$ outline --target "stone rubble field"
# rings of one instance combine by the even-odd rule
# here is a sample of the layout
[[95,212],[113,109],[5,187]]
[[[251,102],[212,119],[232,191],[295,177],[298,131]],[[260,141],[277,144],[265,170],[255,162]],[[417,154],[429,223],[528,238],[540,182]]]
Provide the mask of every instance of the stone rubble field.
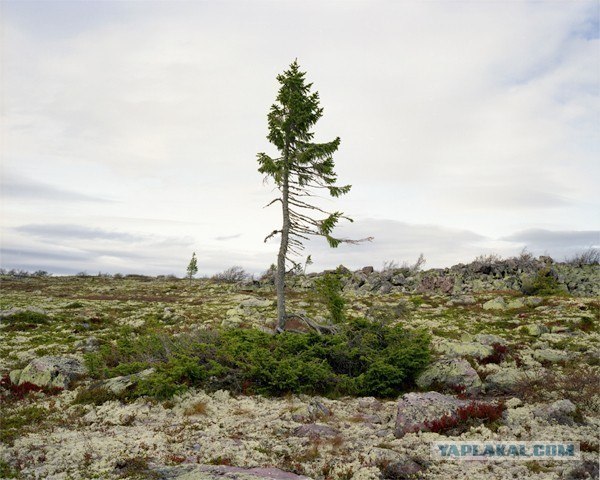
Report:
[[[303,395],[272,397],[232,394],[224,389],[208,393],[193,387],[166,400],[142,397],[129,401],[79,402],[78,398],[98,382],[89,377],[86,355],[124,335],[137,336],[150,329],[174,336],[215,327],[255,328],[272,332],[276,315],[273,288],[268,281],[248,281],[232,284],[211,281],[129,276],[122,278],[86,277],[2,277],[0,363],[2,403],[0,478],[65,479],[117,478],[216,479],[433,479],[598,479],[600,416],[600,267],[555,267],[564,290],[554,295],[524,295],[520,290],[521,266],[499,266],[496,271],[462,266],[410,275],[403,272],[345,271],[343,295],[348,318],[384,319],[411,329],[426,329],[431,335],[432,363],[419,375],[413,392],[399,392],[398,398],[331,398]],[[501,441],[573,441],[581,443],[581,461],[511,461],[465,462],[433,460],[430,443],[444,440]],[[328,313],[312,289],[314,276],[299,275],[290,281],[289,309],[323,321]],[[151,370],[105,379],[102,387],[118,395]],[[499,409],[493,420],[478,421],[473,404]],[[443,419],[470,409],[468,422],[440,426]]]

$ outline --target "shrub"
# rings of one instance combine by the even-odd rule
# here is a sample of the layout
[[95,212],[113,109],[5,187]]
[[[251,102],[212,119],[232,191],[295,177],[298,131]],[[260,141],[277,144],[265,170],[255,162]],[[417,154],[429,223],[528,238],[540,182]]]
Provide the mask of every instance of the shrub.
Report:
[[395,396],[412,385],[415,377],[429,362],[429,336],[423,331],[406,331],[400,326],[386,326],[363,320],[356,320],[340,327],[340,334],[332,335],[282,333],[274,336],[255,329],[235,329],[216,331],[206,331],[169,338],[149,334],[135,339],[123,338],[114,345],[101,347],[99,353],[86,356],[86,362],[100,377],[136,371],[153,365],[156,372],[140,381],[131,396],[148,395],[162,400],[193,386],[208,390],[227,389],[235,393],[255,393],[269,395],[292,393],[335,395],[370,395],[382,397]]
[[238,266],[233,266],[222,272],[217,274],[213,275],[212,280],[219,282],[226,283],[238,283],[243,281],[249,278],[250,276],[242,267]]
[[43,393],[47,395],[55,395],[63,391],[63,389],[59,387],[41,387],[29,382],[25,382],[18,385],[12,383],[8,375],[4,375],[0,380],[0,401],[4,402],[9,401],[22,400],[31,393]]
[[25,310],[23,311],[19,311],[8,316],[4,318],[8,323],[12,324],[35,325],[46,324],[49,322],[49,318],[46,314],[38,312],[31,310]]
[[523,281],[521,291],[526,295],[538,295],[547,296],[560,294],[565,292],[561,288],[557,278],[550,267],[544,267],[537,272],[534,277],[526,277]]
[[420,254],[416,261],[412,265],[405,261],[400,264],[393,260],[383,262],[382,270],[380,271],[385,272],[398,271],[406,276],[414,274],[421,270],[426,261],[424,254],[420,252]]
[[573,266],[581,267],[587,265],[596,265],[600,264],[600,249],[592,247],[585,251],[580,253],[576,254],[570,258],[566,259],[566,263]]
[[329,273],[317,279],[315,283],[316,290],[320,298],[325,304],[329,312],[332,322],[336,323],[340,323],[344,321],[344,315],[345,301],[341,295],[342,287],[340,276],[336,274]]
[[436,433],[443,433],[456,428],[464,431],[473,424],[475,420],[482,420],[486,422],[493,422],[501,418],[504,410],[505,406],[502,402],[495,404],[476,402],[470,402],[469,404],[459,407],[454,414],[447,414],[437,419],[425,422],[427,429]]
[[497,343],[492,344],[493,351],[491,354],[484,358],[479,361],[480,365],[491,364],[501,364],[505,359],[508,354],[508,347],[504,345]]
[[119,396],[107,389],[100,386],[93,386],[79,390],[74,400],[74,404],[84,404],[101,405],[107,401],[116,400],[121,400],[125,399],[125,395]]

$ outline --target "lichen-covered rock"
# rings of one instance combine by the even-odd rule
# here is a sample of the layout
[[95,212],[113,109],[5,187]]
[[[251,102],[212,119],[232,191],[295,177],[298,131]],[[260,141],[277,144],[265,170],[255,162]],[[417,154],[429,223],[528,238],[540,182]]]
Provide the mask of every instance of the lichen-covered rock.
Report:
[[556,401],[549,405],[541,406],[534,410],[534,415],[547,421],[552,423],[553,422],[563,425],[574,425],[574,416],[578,408],[569,400],[565,399]]
[[423,372],[417,377],[416,382],[419,387],[425,389],[433,387],[443,387],[453,389],[464,387],[465,391],[469,393],[476,393],[482,391],[482,383],[477,373],[467,360],[460,358],[444,358],[433,363]]
[[472,342],[441,341],[435,348],[438,351],[450,357],[472,357],[479,360],[489,356],[493,353],[493,348],[488,345],[484,345],[480,343]]
[[528,335],[538,337],[542,335],[543,334],[548,332],[548,328],[544,325],[533,324],[527,326],[527,331]]
[[460,305],[461,306],[475,305],[477,303],[475,297],[472,295],[460,295],[454,298],[453,298],[448,302],[448,306]]
[[137,373],[124,376],[120,376],[111,378],[100,383],[100,386],[105,388],[116,395],[118,395],[131,388],[139,382],[139,380],[146,378],[156,371],[154,368],[150,368]]
[[273,305],[273,301],[268,299],[263,299],[254,297],[250,297],[245,299],[240,302],[240,307],[256,307],[261,308],[268,307]]
[[491,346],[495,344],[505,346],[509,343],[503,338],[497,335],[491,334],[485,334],[482,333],[475,335],[474,340],[479,343],[486,345]]
[[420,464],[409,458],[404,458],[398,461],[386,462],[383,466],[382,470],[383,478],[390,479],[397,479],[399,480],[404,479],[417,478],[416,476],[426,469]]
[[41,315],[47,315],[48,313],[44,310],[40,308],[34,307],[28,307],[24,308],[13,308],[5,310],[0,310],[0,319],[9,319],[13,316],[18,314],[23,313],[29,312]]
[[518,384],[525,379],[525,374],[517,368],[507,367],[508,368],[503,368],[496,372],[486,377],[486,390],[496,392],[505,393],[514,391]]
[[533,351],[533,358],[540,362],[544,362],[555,363],[567,360],[569,358],[569,354],[565,351],[553,349],[542,349]]
[[53,387],[68,388],[72,381],[83,376],[86,372],[85,367],[77,358],[52,356],[44,356],[33,360],[23,369],[19,378],[19,385],[28,382],[41,387]]
[[18,385],[22,370],[20,369],[16,369],[18,370],[14,370],[10,371],[9,376],[9,378],[12,384],[17,385]]
[[467,404],[468,400],[463,400],[436,392],[430,392],[420,393],[412,392],[402,396],[398,404],[394,436],[401,438],[407,434],[419,431],[426,429],[426,422],[434,420],[448,414],[453,414],[462,406]]
[[504,310],[508,308],[508,306],[504,298],[502,297],[497,297],[497,298],[490,300],[486,302],[482,306],[484,310]]

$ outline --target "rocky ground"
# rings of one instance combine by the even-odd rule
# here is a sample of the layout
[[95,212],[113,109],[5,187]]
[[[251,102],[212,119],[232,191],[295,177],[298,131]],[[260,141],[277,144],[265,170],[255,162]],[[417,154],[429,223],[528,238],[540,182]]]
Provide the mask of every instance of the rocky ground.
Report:
[[[210,393],[191,389],[167,401],[139,398],[131,402],[111,400],[97,405],[75,401],[90,385],[83,357],[123,335],[137,336],[151,329],[175,335],[218,326],[251,327],[271,331],[275,314],[273,289],[268,281],[232,284],[145,277],[105,278],[101,277],[3,278],[1,304],[2,442],[0,453],[0,478],[224,478],[405,479],[574,479],[597,478],[600,422],[600,303],[597,296],[599,267],[556,268],[563,291],[548,296],[524,295],[519,291],[526,273],[518,265],[510,272],[451,269],[420,274],[408,272],[347,272],[344,278],[347,317],[381,319],[431,331],[434,360],[417,380],[417,390],[394,399],[350,398],[233,396],[227,390]],[[454,462],[432,459],[430,452],[431,441],[450,440],[579,441],[583,458],[579,461],[543,461]],[[318,319],[327,313],[312,287],[313,276],[294,277],[289,297],[290,310]],[[476,404],[498,408],[499,415],[479,420],[476,414],[462,422],[440,426],[441,419]],[[131,377],[110,379],[109,388],[126,388]],[[22,386],[40,385],[39,392]]]

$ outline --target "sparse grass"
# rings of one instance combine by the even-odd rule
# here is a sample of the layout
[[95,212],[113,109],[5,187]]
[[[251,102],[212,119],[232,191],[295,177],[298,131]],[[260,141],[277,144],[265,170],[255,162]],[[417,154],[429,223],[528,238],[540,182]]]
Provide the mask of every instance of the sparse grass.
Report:
[[4,331],[19,331],[35,329],[41,325],[45,325],[49,323],[50,319],[48,315],[43,313],[27,310],[15,313],[2,319],[2,323],[5,324]]
[[548,371],[543,375],[532,378],[528,376],[516,386],[514,394],[530,402],[539,402],[550,401],[557,396],[571,401],[586,414],[598,414],[598,398],[600,398],[600,374],[597,369],[588,365],[576,363],[577,364],[566,364],[560,373],[553,371]]
[[150,468],[149,465],[148,458],[138,456],[136,457],[130,457],[118,461],[116,465],[115,472],[120,478],[141,479],[159,479],[161,476]]
[[101,405],[108,401],[117,400],[124,400],[127,398],[125,394],[120,396],[115,394],[106,388],[99,386],[94,386],[87,388],[83,388],[79,390],[73,402],[75,404],[84,404]]
[[19,478],[20,476],[18,471],[12,467],[6,461],[2,460],[0,460],[0,478],[4,479]]
[[20,436],[27,431],[34,425],[37,429],[44,421],[49,413],[47,409],[33,405],[11,412],[3,412],[0,424],[0,437],[2,441],[10,445]]
[[207,415],[208,413],[208,407],[206,402],[202,401],[197,401],[189,407],[184,411],[184,415],[188,416],[201,415]]

